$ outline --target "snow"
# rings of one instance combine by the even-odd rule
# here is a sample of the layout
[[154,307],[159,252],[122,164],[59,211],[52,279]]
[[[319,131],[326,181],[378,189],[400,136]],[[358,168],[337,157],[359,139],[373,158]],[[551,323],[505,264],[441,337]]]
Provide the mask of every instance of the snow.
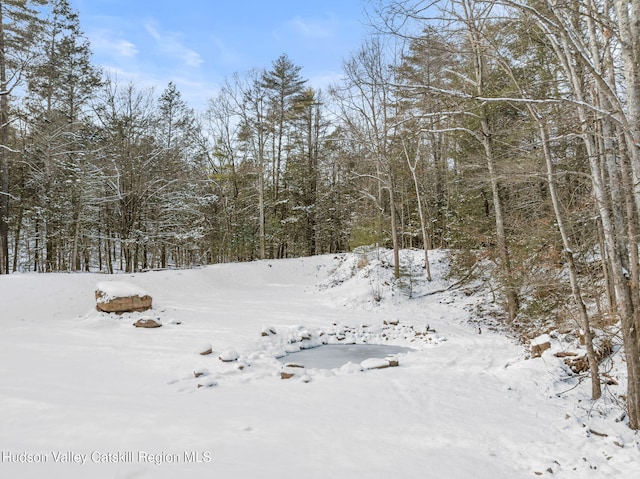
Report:
[[539,346],[543,344],[550,343],[551,339],[549,335],[547,334],[542,334],[533,339],[532,339],[530,343],[532,347],[535,346]]
[[368,358],[360,363],[360,366],[364,369],[375,369],[384,368],[389,366],[389,361],[381,358]]
[[107,302],[115,298],[120,298],[136,296],[152,296],[142,288],[129,282],[123,281],[101,281],[96,284],[95,290],[104,293],[98,300],[101,302]]
[[239,358],[239,354],[237,351],[233,350],[229,350],[222,352],[219,357],[219,359],[225,362],[230,362],[235,361]]
[[[482,324],[470,323],[472,310],[491,303],[491,293],[466,294],[455,289],[428,295],[449,286],[445,251],[431,252],[433,283],[417,279],[410,289],[392,282],[391,252],[366,251],[354,254],[218,265],[186,271],[159,271],[117,276],[154,296],[153,316],[161,319],[163,328],[144,330],[132,326],[142,313],[111,314],[96,312],[94,288],[105,276],[96,274],[17,274],[0,277],[0,476],[5,477],[118,478],[228,477],[247,478],[327,477],[484,479],[534,477],[573,478],[636,478],[640,472],[640,437],[626,426],[619,400],[626,388],[618,353],[605,366],[620,384],[607,386],[602,400],[591,402],[589,382],[571,374],[555,352],[567,346],[566,338],[551,334],[552,348],[542,358],[530,359],[524,346]],[[416,350],[399,356],[400,366],[371,371],[351,362],[337,369],[302,369],[291,380],[280,379],[282,364],[276,359],[288,353],[327,344],[391,344]],[[421,251],[404,251],[403,260],[419,269]],[[200,355],[204,345],[212,347],[216,354]],[[217,358],[228,354],[237,360],[225,363]]]
[[212,354],[213,350],[211,343],[207,342],[206,343],[202,343],[196,350],[197,354],[203,355]]

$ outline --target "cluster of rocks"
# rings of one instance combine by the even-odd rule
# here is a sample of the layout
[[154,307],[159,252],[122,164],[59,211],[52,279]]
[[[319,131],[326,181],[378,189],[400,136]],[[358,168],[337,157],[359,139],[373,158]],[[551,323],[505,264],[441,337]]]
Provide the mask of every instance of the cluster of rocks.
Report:
[[[222,362],[227,363],[237,362],[240,357],[239,353],[234,350],[225,350],[218,355],[218,359]],[[209,343],[204,343],[197,349],[197,353],[202,356],[207,356],[213,354],[213,346]]]
[[[589,371],[589,362],[585,351],[578,352],[567,350],[553,352],[554,357],[561,358],[571,371],[576,374],[580,374]],[[545,351],[551,349],[552,343],[551,335],[546,333],[536,337],[530,341],[530,348],[531,358],[537,358],[542,356]],[[596,342],[595,347],[596,358],[599,363],[613,353],[613,346],[610,339],[606,338]],[[584,345],[584,338],[581,331],[578,339],[580,344]]]
[[[290,353],[331,344],[375,344],[400,339],[411,342],[418,341],[425,344],[433,343],[435,330],[431,329],[428,324],[422,328],[417,328],[411,325],[403,325],[397,320],[383,321],[383,327],[374,327],[364,324],[358,327],[341,325],[336,322],[327,330],[309,330],[301,326],[294,330],[282,334],[280,338],[275,339],[278,334],[275,328],[271,326],[267,326],[262,329],[261,336],[268,337],[273,341],[278,341],[285,344],[283,353]],[[360,371],[375,369],[381,369],[400,366],[396,356],[390,356],[385,358],[374,358],[368,359],[353,367]],[[311,378],[302,364],[292,363],[286,363],[281,367],[280,375],[281,379],[290,379],[297,376],[302,382],[309,382]]]
[[[205,368],[192,371],[194,378],[198,379],[196,387],[201,388],[205,387],[208,388],[218,385],[215,380],[208,378],[210,372]],[[219,361],[226,363],[237,363],[240,357],[239,353],[234,350],[227,350],[220,353],[218,356]],[[208,356],[213,355],[214,351],[212,345],[209,343],[203,343],[196,351],[196,353],[202,356]],[[236,367],[240,370],[244,369],[244,363],[238,363]]]
[[[391,367],[399,367],[399,360],[394,356],[390,356],[385,358],[372,358],[362,361],[359,366],[356,366],[360,371],[378,369],[383,369]],[[294,377],[299,377],[301,381],[307,383],[311,381],[311,377],[307,374],[305,366],[295,363],[287,363],[282,366],[280,374],[281,379],[290,379]]]
[[[320,330],[308,329],[301,326],[284,331],[278,331],[274,326],[264,326],[260,332],[260,336],[266,339],[269,346],[284,345],[282,354],[298,351],[328,344],[355,344],[357,338],[359,343],[367,343],[367,338],[371,339],[371,343],[375,344],[382,338],[396,339],[400,333],[403,338],[410,336],[428,342],[427,331],[433,331],[426,327],[422,330],[400,326],[398,322],[392,321],[396,324],[385,324],[381,327],[376,328],[365,325],[359,327],[339,326],[337,323],[327,330]],[[195,351],[198,355],[205,356],[215,355],[221,363],[234,363],[235,368],[239,373],[246,367],[253,356],[260,357],[258,353],[245,359],[235,350],[228,350],[216,353],[211,343],[204,343]],[[294,378],[305,383],[312,381],[312,377],[303,364],[290,362],[280,366],[279,377],[284,380]],[[390,356],[385,358],[372,358],[352,366],[354,370],[362,371],[400,366],[396,356]],[[193,376],[197,381],[197,388],[211,387],[211,381],[207,381],[209,374],[209,370],[201,369],[193,371]],[[230,370],[224,370],[225,375],[229,374]]]
[[[426,345],[445,340],[445,339],[433,333],[437,332],[428,325],[421,327],[416,327],[412,325],[402,325],[398,319],[383,322],[383,327],[374,327],[363,323],[358,327],[344,325],[334,322],[331,328],[324,330],[310,331],[302,327],[288,336],[287,340],[291,347],[286,350],[287,353],[327,344],[352,344],[369,343],[373,344],[401,340],[406,342],[422,344]],[[276,335],[274,327],[266,328],[274,332],[262,336],[272,336]]]

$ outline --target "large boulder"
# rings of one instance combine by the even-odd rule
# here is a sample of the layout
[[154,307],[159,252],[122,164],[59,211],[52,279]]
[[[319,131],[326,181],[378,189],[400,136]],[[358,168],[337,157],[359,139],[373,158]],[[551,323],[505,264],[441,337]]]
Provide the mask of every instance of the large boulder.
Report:
[[141,288],[128,282],[118,281],[103,281],[97,283],[95,292],[96,302],[96,306],[99,311],[111,313],[138,312],[149,310],[152,306],[152,299],[151,295]]

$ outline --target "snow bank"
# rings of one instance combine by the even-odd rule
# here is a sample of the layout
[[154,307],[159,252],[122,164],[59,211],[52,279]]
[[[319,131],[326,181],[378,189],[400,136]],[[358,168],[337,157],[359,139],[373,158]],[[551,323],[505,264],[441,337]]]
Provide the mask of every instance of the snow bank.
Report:
[[530,344],[532,345],[530,346],[540,346],[546,343],[550,343],[551,338],[549,334],[543,334],[531,340]]
[[391,363],[390,360],[378,358],[370,358],[360,362],[360,366],[365,369],[381,369],[389,367]]
[[96,291],[102,293],[98,301],[103,302],[107,302],[113,299],[137,296],[141,297],[146,296],[151,296],[147,291],[140,287],[131,283],[123,281],[101,281],[96,284]]
[[[96,311],[92,293],[103,274],[20,274],[0,277],[0,405],[0,451],[6,459],[0,466],[3,477],[140,478],[260,477],[266,479],[300,476],[310,479],[351,476],[365,479],[442,477],[452,479],[479,479],[545,477],[561,479],[613,477],[627,479],[638,477],[639,436],[627,428],[621,404],[626,385],[620,356],[612,355],[605,369],[613,378],[600,401],[591,401],[588,381],[571,373],[562,360],[547,352],[541,360],[528,360],[524,347],[485,327],[469,326],[469,311],[493,301],[490,291],[467,295],[448,287],[445,252],[431,251],[433,282],[424,281],[420,251],[402,251],[403,270],[414,274],[400,282],[393,280],[392,255],[381,251],[288,260],[219,265],[187,271],[164,271],[127,275],[136,286],[152,292],[163,307],[154,311],[164,326],[144,334],[130,325],[143,315],[129,312],[113,318]],[[403,366],[379,374],[352,363],[335,370],[300,370],[292,380],[280,380],[281,365],[276,358],[287,350],[351,341],[409,346],[417,350],[400,358]],[[87,454],[84,466],[54,462],[53,453]],[[203,345],[214,338],[215,354],[200,355]],[[238,357],[228,364],[219,360],[218,350]],[[47,456],[47,463],[25,463],[22,458]],[[552,337],[552,352],[567,344]],[[153,464],[141,459],[151,454],[160,459]]]

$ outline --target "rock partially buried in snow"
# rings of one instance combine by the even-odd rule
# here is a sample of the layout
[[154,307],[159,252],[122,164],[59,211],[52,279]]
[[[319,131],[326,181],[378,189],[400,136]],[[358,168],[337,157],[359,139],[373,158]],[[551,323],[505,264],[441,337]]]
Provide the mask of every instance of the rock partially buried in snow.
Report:
[[262,337],[266,337],[276,335],[277,333],[274,327],[270,326],[266,326],[262,328],[261,335]]
[[96,307],[99,311],[111,313],[137,312],[146,311],[152,307],[152,299],[151,295],[141,288],[128,282],[116,281],[101,281],[96,284],[95,296],[96,300]]
[[299,339],[302,341],[306,341],[311,340],[312,335],[311,334],[309,331],[305,330],[299,333]]
[[395,367],[399,366],[399,361],[395,358],[387,358],[383,359],[379,358],[370,358],[361,362],[360,365],[364,370],[371,369],[382,369],[390,367]]
[[530,341],[532,358],[541,357],[543,352],[551,347],[550,340],[550,336],[547,334],[543,334]]
[[159,320],[148,317],[144,317],[139,319],[138,319],[133,325],[138,328],[157,328],[162,326],[161,322]]
[[197,378],[208,375],[209,373],[210,372],[206,369],[198,369],[200,370],[195,370],[194,373],[193,372],[195,378]]
[[228,350],[220,354],[219,359],[223,362],[232,362],[236,361],[239,357],[239,353],[234,350]]
[[304,369],[304,366],[296,363],[287,363],[283,366],[286,368],[300,368]]
[[214,380],[208,380],[197,384],[197,388],[211,388],[217,385],[217,382]]
[[212,354],[213,351],[212,346],[210,343],[203,343],[198,349],[198,354],[203,355],[208,355]]
[[399,362],[397,358],[395,357],[388,357],[384,359],[389,362],[389,367],[397,367],[399,366]]
[[302,375],[302,377],[306,377],[304,366],[298,364],[292,363],[288,363],[283,366],[280,374],[282,379],[289,379],[296,375]]

